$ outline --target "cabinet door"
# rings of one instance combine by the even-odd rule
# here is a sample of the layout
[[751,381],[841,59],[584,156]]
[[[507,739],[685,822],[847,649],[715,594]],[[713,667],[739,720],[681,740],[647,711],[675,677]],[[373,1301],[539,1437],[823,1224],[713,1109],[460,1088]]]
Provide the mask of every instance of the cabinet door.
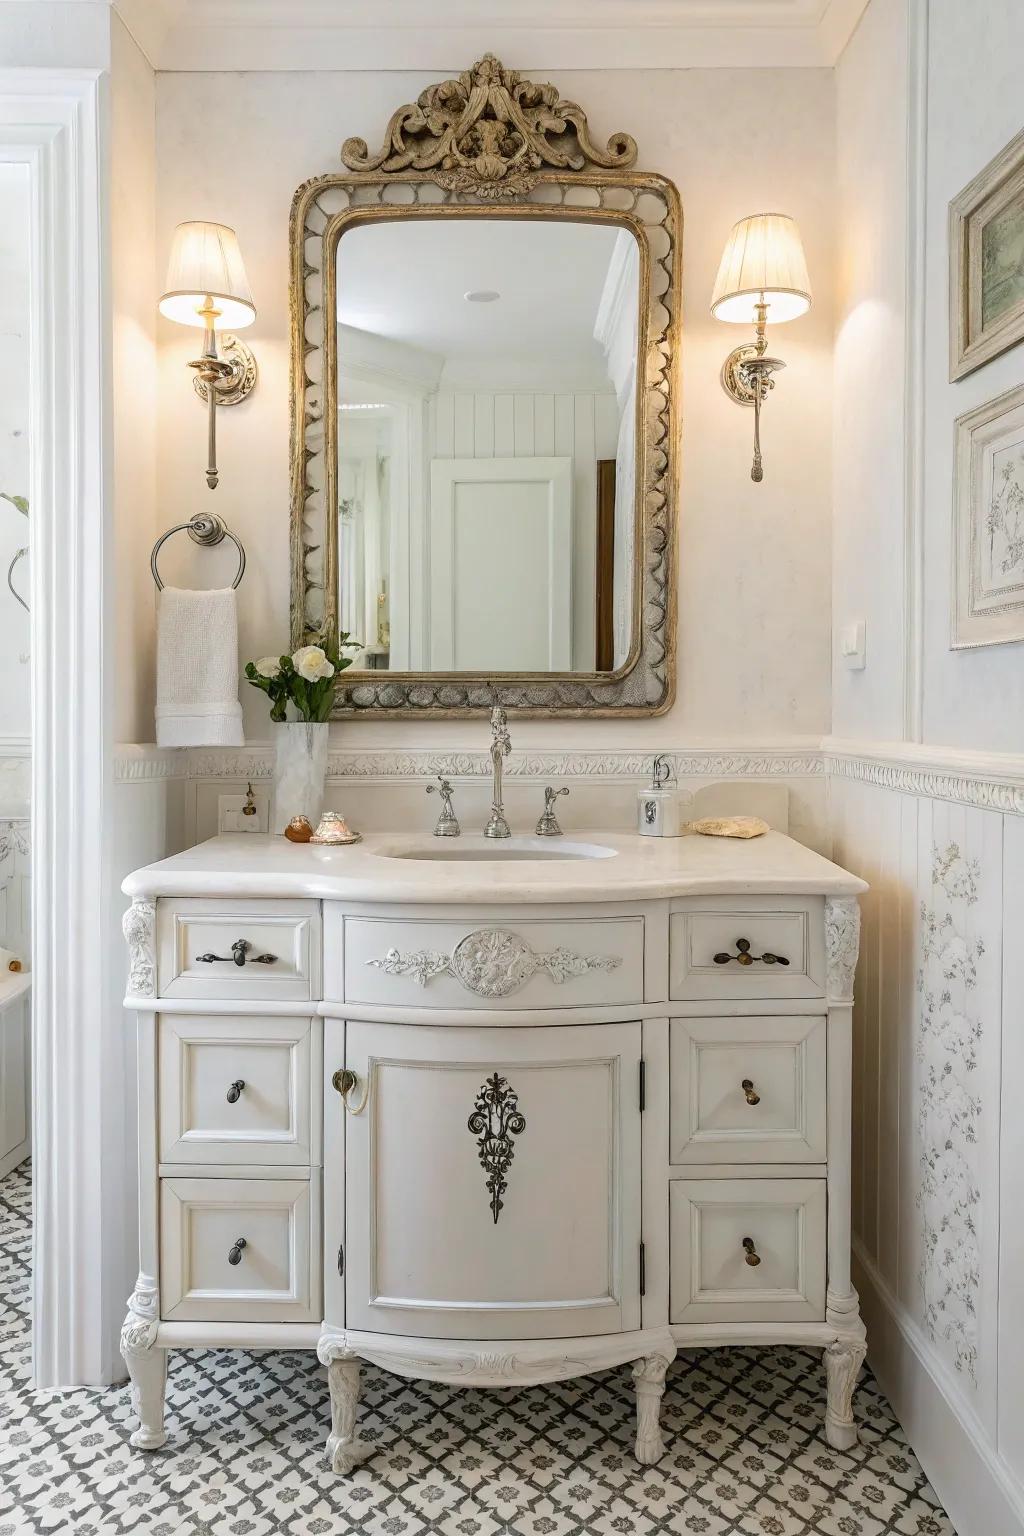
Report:
[[352,1102],[369,1092],[364,1112],[346,1115],[346,1318],[351,1329],[470,1339],[573,1337],[639,1328],[640,1138],[638,1087],[641,1040],[640,1023],[522,1029],[347,1024],[345,1060],[358,1079]]

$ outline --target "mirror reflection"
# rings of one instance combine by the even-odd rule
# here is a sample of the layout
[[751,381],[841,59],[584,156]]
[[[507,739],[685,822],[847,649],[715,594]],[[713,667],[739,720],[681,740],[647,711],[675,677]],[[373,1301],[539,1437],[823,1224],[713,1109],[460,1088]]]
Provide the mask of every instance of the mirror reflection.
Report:
[[635,567],[635,453],[640,252],[632,232],[611,223],[451,217],[372,222],[345,230],[337,254],[339,626],[362,642],[356,668],[421,672],[608,672],[625,664],[633,644]]

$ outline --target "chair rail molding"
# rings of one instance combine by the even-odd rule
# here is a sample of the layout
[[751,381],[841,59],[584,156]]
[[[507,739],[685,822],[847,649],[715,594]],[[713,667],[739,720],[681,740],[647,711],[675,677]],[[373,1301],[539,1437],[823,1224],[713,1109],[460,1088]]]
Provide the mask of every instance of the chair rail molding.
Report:
[[[977,752],[906,741],[798,737],[787,740],[697,744],[663,753],[678,779],[853,779],[903,793],[1024,815],[1024,754]],[[270,780],[274,771],[274,746],[258,743],[242,748],[204,748],[170,751],[143,744],[121,744],[116,751],[115,778],[118,783],[154,780]],[[437,774],[464,779],[486,779],[492,771],[489,756],[484,750],[331,746],[328,759],[327,781],[396,783],[409,780],[431,781]],[[511,778],[554,778],[632,782],[648,776],[657,745],[647,748],[529,748],[512,752],[504,771]]]
[[32,387],[30,500],[33,510],[32,610],[33,1140],[35,1198],[33,1352],[35,1383],[42,1388],[112,1380],[116,1340],[103,1309],[118,1257],[108,1233],[122,1218],[128,1195],[118,1162],[103,1145],[111,1130],[101,1115],[110,1088],[104,1086],[110,918],[100,886],[110,866],[110,681],[109,486],[107,427],[108,373],[104,354],[108,306],[102,214],[104,175],[102,76],[97,70],[0,69],[0,161],[26,165],[30,179],[33,280],[29,320]]

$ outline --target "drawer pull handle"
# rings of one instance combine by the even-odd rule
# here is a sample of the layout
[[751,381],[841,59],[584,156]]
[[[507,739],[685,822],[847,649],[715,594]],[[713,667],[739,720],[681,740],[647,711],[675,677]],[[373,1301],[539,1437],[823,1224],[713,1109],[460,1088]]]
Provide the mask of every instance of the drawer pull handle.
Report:
[[748,1078],[741,1081],[741,1087],[748,1105],[755,1106],[760,1103],[760,1096],[755,1090],[752,1080]]
[[[233,963],[239,967],[244,967],[247,962],[252,945],[244,939],[239,939],[231,947],[231,956],[225,957],[209,952],[197,956],[197,963]],[[276,963],[278,956],[268,953],[253,955],[249,963],[268,965]]]
[[239,1100],[240,1096],[246,1085],[244,1080],[239,1079],[232,1082],[227,1091],[226,1098],[228,1103],[233,1104]]
[[243,1251],[247,1246],[247,1240],[243,1237],[239,1237],[228,1252],[228,1263],[233,1266],[237,1266],[241,1260]]
[[742,1245],[745,1255],[745,1263],[751,1267],[756,1267],[760,1265],[761,1259],[757,1253],[755,1247],[754,1240],[749,1237],[742,1238]]
[[749,966],[758,962],[768,965],[775,965],[787,966],[791,963],[787,957],[767,951],[760,956],[752,955],[750,941],[744,938],[740,938],[735,941],[737,953],[733,955],[726,952],[716,953],[713,958],[716,965],[725,965],[733,961],[743,966]]

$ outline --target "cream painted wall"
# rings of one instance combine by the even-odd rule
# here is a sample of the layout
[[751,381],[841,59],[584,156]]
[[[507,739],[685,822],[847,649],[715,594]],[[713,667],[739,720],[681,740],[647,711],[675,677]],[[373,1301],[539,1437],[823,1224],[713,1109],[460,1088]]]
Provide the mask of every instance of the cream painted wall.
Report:
[[959,746],[1017,752],[1024,750],[1024,643],[959,651],[949,650],[949,597],[951,582],[951,507],[955,418],[1024,381],[1024,345],[1020,345],[953,385],[948,382],[946,221],[949,202],[1021,128],[1021,79],[1024,74],[1024,20],[1020,0],[985,0],[983,25],[979,25],[977,7],[944,0],[929,4],[928,89],[928,148],[926,234],[928,258],[925,303],[924,692],[924,740]]
[[112,13],[110,214],[113,389],[113,439],[117,667],[115,713],[116,740],[152,741],[155,674],[155,590],[148,570],[149,552],[156,535],[156,305],[157,287],[154,186],[156,178],[154,73],[116,14]]
[[[833,569],[832,730],[836,736],[899,740],[904,731],[904,442],[903,381],[905,349],[907,182],[907,0],[873,0],[836,69],[836,239],[837,273],[833,453]],[[839,631],[858,620],[866,621],[866,669],[848,671],[840,656]]]
[[[829,723],[830,548],[834,97],[830,70],[556,72],[559,88],[586,108],[598,139],[621,127],[635,134],[642,166],[671,175],[680,189],[685,217],[682,500],[680,542],[679,700],[667,719],[633,722],[521,722],[514,731],[516,745],[570,741],[577,745],[684,744],[700,738],[822,733]],[[252,398],[220,418],[221,486],[211,494],[203,482],[204,422],[184,366],[197,344],[197,334],[159,320],[158,524],[162,527],[213,504],[246,540],[250,561],[240,603],[243,658],[280,647],[288,627],[288,211],[293,190],[306,178],[339,167],[338,146],[351,133],[376,141],[397,104],[414,98],[436,75],[389,74],[168,74],[157,76],[157,266],[161,271],[174,224],[189,217],[221,219],[238,229],[259,315],[247,336],[257,352],[261,382]],[[816,299],[810,316],[779,329],[773,343],[789,364],[764,418],[766,479],[759,488],[749,482],[752,421],[717,386],[721,360],[741,334],[709,317],[707,306],[722,246],[733,220],[768,206],[795,214],[803,232]],[[483,727],[472,722],[345,724],[339,734],[366,745],[476,745]],[[209,584],[228,579],[234,567],[228,551],[196,551],[180,538],[167,560],[168,579]],[[771,124],[771,154],[753,149],[745,102],[757,101],[757,120]],[[266,711],[256,695],[245,700],[249,739],[267,739]]]

